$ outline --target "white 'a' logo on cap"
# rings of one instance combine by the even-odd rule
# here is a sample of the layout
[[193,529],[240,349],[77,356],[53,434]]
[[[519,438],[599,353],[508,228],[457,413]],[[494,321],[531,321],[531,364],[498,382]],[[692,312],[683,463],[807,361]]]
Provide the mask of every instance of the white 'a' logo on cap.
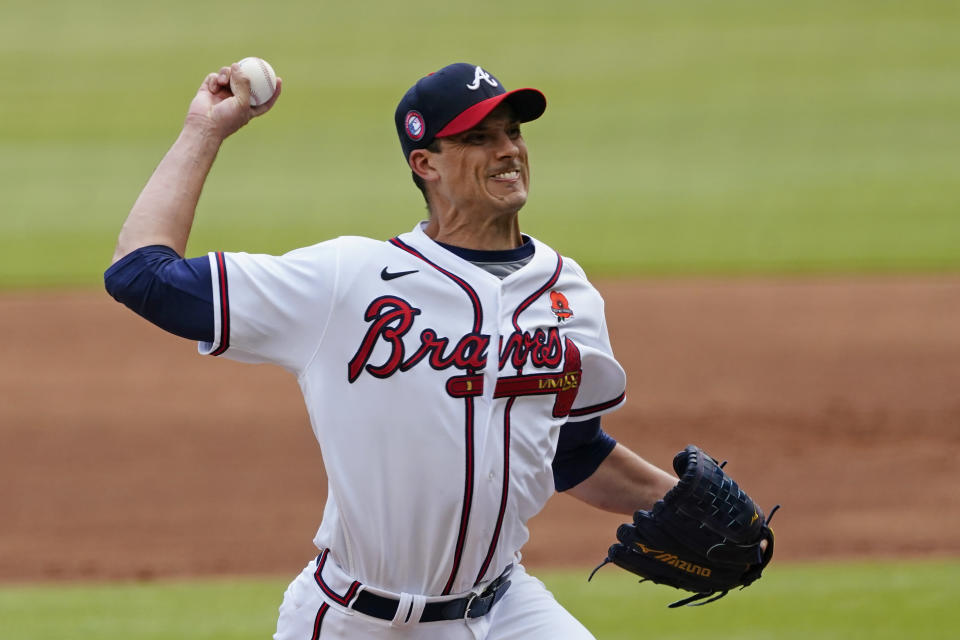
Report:
[[481,79],[485,81],[491,86],[494,87],[498,86],[498,82],[479,66],[476,66],[474,79],[472,83],[466,85],[467,88],[471,90],[476,90],[479,88]]

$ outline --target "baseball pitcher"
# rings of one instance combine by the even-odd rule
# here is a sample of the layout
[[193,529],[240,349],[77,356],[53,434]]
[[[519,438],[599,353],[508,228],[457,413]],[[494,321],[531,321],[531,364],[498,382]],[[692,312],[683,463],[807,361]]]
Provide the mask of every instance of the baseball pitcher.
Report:
[[[296,376],[321,450],[330,486],[323,516],[314,540],[318,553],[288,587],[279,610],[276,640],[411,638],[422,640],[578,640],[592,637],[521,564],[520,551],[528,537],[527,523],[555,491],[565,491],[598,508],[651,519],[649,528],[627,525],[630,535],[609,550],[609,561],[653,579],[703,594],[720,593],[724,584],[671,584],[669,572],[681,565],[649,554],[648,531],[675,524],[674,507],[702,497],[703,481],[693,490],[616,442],[601,427],[601,416],[624,405],[626,376],[611,351],[601,298],[576,262],[520,231],[519,214],[527,199],[531,171],[521,125],[542,116],[547,102],[538,89],[506,90],[498,78],[480,66],[458,62],[419,79],[399,100],[394,119],[405,163],[427,204],[429,218],[387,241],[343,236],[277,256],[222,252],[183,258],[201,189],[224,139],[276,105],[283,82],[268,103],[250,107],[248,80],[236,64],[208,75],[191,103],[182,131],[147,183],[124,223],[105,283],[111,296],[167,331],[198,342],[201,354],[282,366]],[[724,530],[715,535],[732,550],[721,558],[697,560],[678,546],[669,552],[709,573],[712,563],[730,560],[757,575],[769,557],[756,556],[758,536],[772,540],[758,511],[752,529],[732,542]],[[678,527],[700,529],[705,516],[688,514]],[[661,572],[654,574],[631,556],[647,559]],[[654,540],[665,545],[679,537],[669,532]],[[686,454],[702,464],[710,458],[698,451]]]

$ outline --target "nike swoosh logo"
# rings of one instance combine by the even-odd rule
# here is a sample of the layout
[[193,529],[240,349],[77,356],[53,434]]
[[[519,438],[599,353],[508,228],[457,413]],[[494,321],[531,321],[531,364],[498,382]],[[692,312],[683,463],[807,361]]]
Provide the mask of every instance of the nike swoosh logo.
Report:
[[385,266],[380,275],[383,281],[387,281],[407,275],[418,272],[418,270],[414,270],[395,272],[389,272]]

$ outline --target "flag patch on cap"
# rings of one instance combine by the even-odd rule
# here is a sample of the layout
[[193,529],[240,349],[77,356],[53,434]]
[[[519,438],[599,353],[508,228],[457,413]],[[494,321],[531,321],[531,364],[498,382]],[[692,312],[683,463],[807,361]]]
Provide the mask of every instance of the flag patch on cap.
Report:
[[425,131],[425,127],[423,119],[421,115],[418,111],[412,110],[406,114],[405,121],[405,128],[407,135],[411,140],[418,141],[423,138]]

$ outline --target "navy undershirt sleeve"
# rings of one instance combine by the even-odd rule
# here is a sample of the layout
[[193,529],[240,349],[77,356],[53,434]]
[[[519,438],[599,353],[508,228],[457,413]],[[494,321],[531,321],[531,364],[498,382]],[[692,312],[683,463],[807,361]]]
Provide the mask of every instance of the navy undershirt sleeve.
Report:
[[160,245],[152,245],[135,250],[112,265],[104,274],[105,288],[110,295],[150,322],[173,334],[196,341],[213,342],[214,336],[213,295],[209,257],[182,259],[172,248]]
[[600,416],[586,421],[568,422],[561,427],[557,450],[552,465],[556,490],[561,492],[571,488],[591,476],[616,446],[616,441],[602,430]]

